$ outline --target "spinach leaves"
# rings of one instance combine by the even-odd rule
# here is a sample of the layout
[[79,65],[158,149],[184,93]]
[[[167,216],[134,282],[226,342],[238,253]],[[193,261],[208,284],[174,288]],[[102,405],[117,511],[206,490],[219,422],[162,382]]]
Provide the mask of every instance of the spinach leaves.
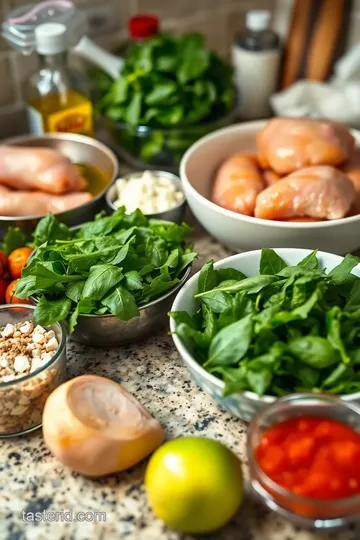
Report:
[[112,216],[97,215],[94,221],[84,224],[75,230],[70,230],[66,225],[59,223],[53,215],[46,216],[39,223],[34,233],[34,245],[37,249],[25,268],[16,288],[16,293],[20,299],[33,295],[39,299],[35,312],[35,321],[42,325],[49,325],[57,321],[68,319],[70,332],[74,330],[79,314],[101,314],[110,313],[122,320],[128,320],[139,315],[139,307],[158,297],[172,288],[179,282],[183,272],[191,263],[197,255],[185,241],[191,230],[186,224],[178,225],[174,223],[157,220],[149,220],[138,210],[128,216],[123,208],[119,208]]
[[225,384],[225,396],[250,389],[260,395],[267,393],[278,396],[295,391],[322,391],[343,394],[360,391],[360,278],[351,273],[360,260],[348,254],[338,266],[328,273],[320,267],[316,250],[294,266],[288,266],[276,252],[270,249],[263,249],[259,269],[259,275],[247,277],[236,269],[214,269],[213,260],[204,265],[198,278],[198,291],[195,297],[199,302],[198,311],[192,316],[183,312],[170,313],[177,323],[176,332],[204,368],[222,379]]
[[[112,124],[111,131],[121,145],[132,154],[139,155],[142,160],[160,164],[167,157],[177,163],[185,150],[200,137],[211,131],[211,124],[221,120],[233,110],[235,103],[235,95],[232,68],[212,52],[205,47],[203,36],[196,33],[174,36],[168,33],[162,33],[141,43],[135,43],[131,46],[122,71],[118,79],[113,82],[96,69],[91,75],[101,97],[97,105],[98,112]],[[138,135],[137,127],[141,125],[152,129]]]
[[98,108],[110,119],[123,121],[132,126],[142,125],[171,127],[177,125],[190,125],[222,116],[234,106],[234,90],[231,67],[224,63],[217,55],[206,48],[203,36],[196,33],[174,36],[168,33],[162,33],[141,43],[134,43],[130,49],[119,78],[104,90],[104,78],[99,79],[103,96]]

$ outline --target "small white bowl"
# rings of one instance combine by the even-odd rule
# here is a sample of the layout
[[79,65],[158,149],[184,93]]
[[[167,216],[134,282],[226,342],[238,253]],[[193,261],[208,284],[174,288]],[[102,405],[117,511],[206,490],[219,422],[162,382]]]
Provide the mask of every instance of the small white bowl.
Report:
[[[170,328],[174,343],[186,366],[196,383],[224,408],[248,423],[257,411],[276,400],[275,396],[265,395],[261,397],[254,393],[247,391],[224,397],[223,393],[225,385],[221,380],[204,369],[186,348],[178,336],[174,334],[176,327],[176,321],[170,317]],[[261,255],[261,250],[257,250],[232,256],[215,263],[214,268],[234,268],[242,272],[247,276],[258,275]],[[192,314],[198,309],[198,303],[194,296],[197,292],[197,284],[200,272],[198,272],[181,288],[174,301],[171,311],[185,311]],[[275,250],[288,265],[295,265],[309,254],[312,250],[281,248]],[[328,272],[344,259],[340,256],[320,251],[317,255],[321,267],[326,268]],[[360,392],[341,396],[344,401],[360,403]],[[352,273],[360,277],[360,265],[354,268]]]
[[[221,243],[238,252],[267,247],[284,247],[318,249],[342,255],[360,249],[360,215],[345,218],[337,220],[311,223],[270,221],[238,214],[218,206],[210,201],[211,186],[217,169],[225,159],[236,153],[243,152],[256,152],[255,138],[260,129],[266,124],[264,120],[244,123],[222,129],[200,139],[185,153],[180,166],[180,174],[187,201],[193,213],[207,231]],[[360,145],[360,132],[352,131],[353,134]]]

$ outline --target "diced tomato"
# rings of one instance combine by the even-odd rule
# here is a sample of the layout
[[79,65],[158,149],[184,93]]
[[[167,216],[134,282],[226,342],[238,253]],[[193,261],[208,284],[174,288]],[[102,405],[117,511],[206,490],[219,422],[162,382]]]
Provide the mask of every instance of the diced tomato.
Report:
[[278,446],[272,446],[267,449],[266,456],[263,456],[260,464],[264,471],[268,474],[273,474],[277,472],[282,470],[285,464],[285,457],[286,459],[285,452]]
[[290,463],[303,466],[311,463],[313,457],[313,453],[315,444],[315,440],[309,436],[298,436],[297,440],[290,444],[287,451]]
[[301,417],[276,424],[264,432],[255,455],[259,465],[268,476],[275,482],[293,493],[314,499],[335,500],[354,495],[360,493],[360,436],[351,427],[331,419],[318,417]]

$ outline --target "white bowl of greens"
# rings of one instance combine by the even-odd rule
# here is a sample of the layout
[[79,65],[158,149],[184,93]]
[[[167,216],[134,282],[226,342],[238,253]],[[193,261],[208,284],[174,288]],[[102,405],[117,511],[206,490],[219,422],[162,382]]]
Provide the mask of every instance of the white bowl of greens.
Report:
[[275,251],[271,249],[256,250],[235,255],[213,264],[211,260],[183,286],[172,305],[170,325],[175,345],[196,383],[223,407],[248,422],[258,410],[280,396],[295,392],[328,392],[338,395],[345,401],[360,401],[360,270],[359,259],[351,255],[344,257],[324,252],[314,252],[304,249],[279,248]]

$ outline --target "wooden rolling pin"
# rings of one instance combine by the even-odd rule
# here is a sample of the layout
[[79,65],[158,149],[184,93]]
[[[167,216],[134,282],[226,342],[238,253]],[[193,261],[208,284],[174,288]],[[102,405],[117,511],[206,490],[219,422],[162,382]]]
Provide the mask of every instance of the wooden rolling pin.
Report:
[[317,81],[323,81],[328,77],[332,64],[342,27],[345,8],[345,0],[322,0],[322,4],[313,31],[305,66],[305,70],[304,74],[306,79]]
[[296,0],[293,9],[287,42],[285,48],[284,60],[281,79],[281,88],[283,89],[288,87],[294,83],[297,79],[303,62],[303,57],[306,46],[308,35],[310,21],[310,17],[312,9],[312,0]]

